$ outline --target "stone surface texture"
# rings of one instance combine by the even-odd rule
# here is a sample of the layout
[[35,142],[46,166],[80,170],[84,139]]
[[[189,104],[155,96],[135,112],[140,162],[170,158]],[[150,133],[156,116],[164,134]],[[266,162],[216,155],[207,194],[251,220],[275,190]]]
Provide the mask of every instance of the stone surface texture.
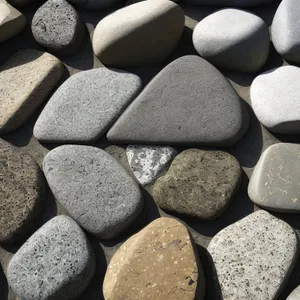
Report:
[[300,300],[300,286],[299,286],[294,290],[293,291],[288,297],[286,300]]
[[51,98],[40,115],[34,127],[34,136],[39,140],[47,142],[88,142],[97,140],[105,133],[130,102],[134,99],[142,87],[141,79],[136,75],[122,71],[103,68],[99,68],[78,73],[71,77],[63,83]]
[[225,152],[217,151],[206,151],[195,149],[188,149],[176,156],[171,165],[167,174],[161,177],[156,181],[152,191],[153,198],[160,207],[168,211],[174,212],[204,219],[212,219],[220,216],[229,205],[237,193],[242,179],[242,170],[239,163],[236,158]]
[[278,295],[288,279],[298,257],[298,240],[295,232],[288,224],[281,220],[262,210],[260,210],[227,227],[214,236],[209,245],[208,250],[212,257],[215,267],[224,300],[235,299],[235,300],[254,299],[277,299]]
[[0,190],[0,242],[5,243],[13,243],[19,241],[25,237],[34,226],[39,217],[42,210],[45,199],[46,189],[44,177],[42,172],[32,157],[24,151],[20,150],[1,140],[0,143],[0,167],[1,171]]
[[64,70],[63,65],[59,59],[47,53],[34,50],[21,50],[0,67],[0,134],[11,132],[21,126],[36,110],[46,99],[62,77]]
[[234,89],[225,77],[212,65],[205,60],[197,56],[185,56],[179,58],[168,65],[160,72],[152,80],[121,116],[107,134],[107,139],[113,143],[152,144],[173,145],[180,144],[189,145],[197,144],[209,146],[231,146],[237,143],[248,128],[248,115]]
[[220,6],[239,7],[243,8],[250,7],[254,7],[262,5],[265,5],[273,2],[275,0],[183,0],[183,2],[184,2],[191,5],[208,6]]
[[134,180],[120,164],[114,158],[104,151],[95,147],[71,145],[65,145],[54,149],[47,154],[43,163],[43,169],[49,185],[53,193],[56,198],[76,221],[91,234],[103,239],[113,238],[121,232],[134,221],[141,211],[143,207],[143,199],[139,187]]
[[256,204],[268,210],[289,213],[300,213],[300,192],[299,188],[300,176],[300,145],[284,143],[280,143],[271,146],[262,154],[252,174],[252,176],[248,186],[248,193],[251,200]]
[[41,300],[52,299],[73,299],[80,295],[85,289],[94,275],[95,262],[94,261],[94,255],[86,238],[84,233],[74,220],[66,216],[57,216],[49,221],[30,237],[22,247],[17,252],[13,257],[8,265],[7,276],[9,284],[16,293],[22,299],[37,299]]
[[0,42],[2,42],[13,37],[21,32],[24,28],[27,22],[25,16],[20,12],[4,0],[0,0]]
[[253,80],[250,93],[251,97],[251,102],[253,110],[258,119],[266,128],[275,133],[288,134],[296,134],[300,133],[300,96],[299,98],[300,90],[300,86],[298,83],[300,80],[300,68],[293,66],[283,66],[263,73]]
[[199,55],[206,59],[216,66],[230,70],[244,72],[253,73],[259,71],[266,62],[269,54],[270,42],[268,27],[262,19],[255,15],[249,12],[232,8],[228,8],[217,11],[200,21],[193,32],[193,44]]
[[149,65],[162,62],[176,47],[181,37],[184,27],[184,12],[178,5],[171,1],[143,1],[118,10],[101,20],[96,27],[93,37],[93,46],[94,52],[101,62],[109,66],[119,67],[124,66],[128,67],[145,65]]
[[277,51],[282,57],[290,62],[296,63],[300,63],[300,33],[298,29],[299,20],[300,16],[300,8],[299,1],[295,0],[283,0],[280,4],[273,19],[271,28],[272,40],[274,46]]
[[49,0],[41,6],[36,12],[32,20],[31,29],[36,42],[45,47],[51,52],[67,55],[72,54],[77,51],[83,39],[85,32],[85,27],[76,10],[65,0]]
[[171,300],[180,299],[185,300],[204,299],[205,283],[202,269],[194,243],[186,227],[175,219],[167,218],[159,218],[151,223],[137,234],[129,238],[119,249],[113,257],[108,267],[105,277],[103,287],[104,296],[106,300],[114,300],[129,299],[133,300],[148,299]]
[[159,147],[151,146],[133,145],[129,145],[126,149],[126,153],[129,165],[133,172],[135,176],[142,185],[147,185],[153,182],[168,165],[177,153],[175,149],[171,147]]

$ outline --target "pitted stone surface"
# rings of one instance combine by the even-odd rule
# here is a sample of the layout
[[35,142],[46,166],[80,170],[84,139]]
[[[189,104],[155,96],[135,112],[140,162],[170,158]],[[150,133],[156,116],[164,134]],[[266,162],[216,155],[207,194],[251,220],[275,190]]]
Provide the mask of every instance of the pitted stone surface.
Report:
[[66,216],[57,216],[50,220],[31,236],[12,258],[8,266],[7,274],[8,282],[11,287],[21,299],[37,299],[41,300],[52,299],[73,299],[80,295],[85,289],[94,275],[94,270],[95,264],[94,259],[94,255],[84,233],[74,220]]
[[191,5],[208,6],[220,6],[239,7],[243,8],[248,7],[253,7],[263,5],[265,5],[273,2],[275,0],[183,0],[183,2],[184,2]]
[[170,147],[146,146],[130,145],[126,147],[126,152],[129,164],[134,174],[138,180],[142,185],[147,185],[153,182],[168,165],[175,156],[177,152],[174,148]]
[[174,212],[204,219],[212,219],[220,216],[233,200],[238,191],[242,177],[242,171],[239,163],[236,158],[225,152],[217,151],[206,151],[195,149],[189,149],[176,156],[171,165],[167,174],[161,177],[156,181],[152,191],[153,198],[160,207],[168,211]]
[[49,185],[55,197],[78,223],[90,233],[104,239],[112,238],[116,236],[135,220],[140,213],[143,207],[143,201],[141,192],[138,185],[122,166],[111,156],[103,150],[93,147],[87,146],[65,145],[56,148],[48,153],[45,158],[43,164],[43,169]]
[[50,142],[88,142],[97,140],[102,136],[138,93],[142,86],[141,79],[136,75],[122,71],[103,68],[90,70],[81,72],[76,74],[64,82],[50,99],[36,122],[34,129],[34,136],[41,141]]
[[127,240],[119,249],[113,257],[107,269],[103,286],[103,292],[106,300],[114,300],[129,299],[134,300],[147,299],[168,300],[180,299],[185,300],[204,299],[205,287],[205,279],[203,275],[202,266],[192,239],[186,227],[175,219],[167,218],[158,218],[138,233]]
[[46,99],[61,78],[64,70],[63,65],[59,59],[47,53],[34,50],[21,50],[0,67],[0,134],[8,133],[16,129],[22,125],[36,110]]
[[212,257],[222,292],[224,300],[234,299],[236,300],[253,299],[276,299],[279,293],[285,284],[298,258],[298,241],[295,232],[288,224],[264,211],[260,210],[227,227],[214,236],[209,245],[208,250]]

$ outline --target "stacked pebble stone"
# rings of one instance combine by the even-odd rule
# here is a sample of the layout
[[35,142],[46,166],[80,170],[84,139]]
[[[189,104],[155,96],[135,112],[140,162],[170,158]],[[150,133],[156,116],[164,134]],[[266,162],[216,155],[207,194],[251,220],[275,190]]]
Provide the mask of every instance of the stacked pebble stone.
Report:
[[0,300],[66,300],[70,299],[147,300],[273,300],[277,299],[300,300],[299,256],[300,164],[300,38],[299,32],[300,0],[131,0],[126,2],[119,0],[0,0]]

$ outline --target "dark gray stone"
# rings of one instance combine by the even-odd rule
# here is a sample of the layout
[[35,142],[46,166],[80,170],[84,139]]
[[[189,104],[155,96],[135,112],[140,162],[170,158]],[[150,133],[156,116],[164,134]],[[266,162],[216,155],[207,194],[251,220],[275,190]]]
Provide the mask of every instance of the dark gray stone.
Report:
[[136,219],[143,207],[143,201],[142,194],[137,184],[134,180],[120,164],[114,158],[104,151],[95,147],[71,145],[65,145],[54,149],[47,154],[43,163],[43,169],[49,185],[55,197],[78,223],[90,233],[100,238],[107,239],[115,237]]
[[37,121],[34,128],[34,136],[39,140],[46,142],[88,142],[96,140],[100,138],[123,111],[129,103],[133,100],[140,90],[142,86],[141,79],[136,75],[122,71],[102,68],[85,71],[76,74],[63,83],[49,101],[42,112]]
[[66,216],[57,216],[49,221],[30,237],[12,258],[8,266],[7,273],[7,277],[9,284],[14,291],[21,299],[32,300],[61,299],[59,300],[72,299],[77,297],[84,291],[94,275],[95,264],[94,255],[84,233],[74,220]]
[[208,6],[219,6],[238,7],[242,7],[240,8],[247,7],[253,7],[268,4],[273,2],[275,0],[183,0],[183,2],[184,2],[191,5]]
[[141,143],[145,144],[149,143],[169,145],[174,144],[197,144],[213,146],[232,146],[240,139],[247,129],[248,125],[248,116],[239,97],[227,79],[213,66],[205,60],[196,56],[184,56],[172,62],[155,77],[120,117],[107,134],[108,140],[114,143]]
[[83,39],[85,32],[85,26],[75,9],[65,0],[49,0],[38,9],[33,17],[31,27],[34,38],[39,44],[45,47],[50,51],[60,54],[73,54],[79,47]]

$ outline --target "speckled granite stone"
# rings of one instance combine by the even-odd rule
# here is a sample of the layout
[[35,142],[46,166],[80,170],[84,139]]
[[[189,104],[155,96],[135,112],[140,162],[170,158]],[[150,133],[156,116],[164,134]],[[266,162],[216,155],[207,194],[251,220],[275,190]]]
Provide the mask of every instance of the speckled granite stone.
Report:
[[64,71],[63,65],[59,59],[47,53],[34,50],[27,49],[19,52],[12,57],[0,67],[0,134],[8,133],[16,129],[22,125],[36,110],[46,99],[50,93],[57,84],[62,76]]
[[94,255],[84,233],[74,220],[66,216],[57,216],[49,221],[30,237],[12,258],[8,266],[7,277],[9,284],[16,294],[22,299],[40,300],[53,299],[58,299],[62,300],[69,299],[73,299],[80,295],[85,289],[94,275],[94,270],[95,266]]
[[0,141],[0,214],[0,242],[5,243],[13,243],[18,241],[25,237],[33,228],[41,213],[45,201],[46,189],[44,177],[42,172],[32,157],[24,151],[20,150],[1,140]]
[[134,180],[120,164],[113,157],[103,150],[93,147],[87,146],[65,145],[56,148],[48,153],[45,158],[43,164],[43,169],[49,185],[55,197],[78,223],[90,233],[104,239],[113,238],[125,229],[133,222],[140,213],[143,207],[143,201],[142,194],[137,184]]
[[153,198],[160,207],[168,211],[174,212],[204,219],[212,219],[220,216],[233,200],[238,191],[242,177],[242,171],[239,163],[236,158],[225,152],[217,151],[206,151],[195,149],[189,149],[176,156],[171,165],[167,174],[161,177],[156,181],[152,191]]
[[300,300],[300,286],[297,287],[297,288],[293,290],[293,291],[288,297],[286,300]]
[[295,232],[289,225],[281,220],[274,217],[265,211],[260,210],[227,227],[214,236],[209,245],[208,250],[212,257],[218,277],[224,300],[267,299],[277,299],[278,295],[288,279],[295,264],[298,258],[298,240]]
[[168,165],[172,159],[173,159],[177,152],[174,148],[170,147],[141,146],[137,145],[129,145],[126,149],[127,159],[128,157],[128,162],[134,174],[138,180],[142,185],[147,185],[153,182]]
[[128,299],[135,300],[146,299],[169,300],[181,299],[182,300],[203,300],[205,291],[205,280],[197,251],[187,229],[183,224],[172,218],[159,218],[151,223],[141,231],[127,240],[119,249],[113,257],[108,267],[103,284],[103,291],[105,300],[117,300]]

